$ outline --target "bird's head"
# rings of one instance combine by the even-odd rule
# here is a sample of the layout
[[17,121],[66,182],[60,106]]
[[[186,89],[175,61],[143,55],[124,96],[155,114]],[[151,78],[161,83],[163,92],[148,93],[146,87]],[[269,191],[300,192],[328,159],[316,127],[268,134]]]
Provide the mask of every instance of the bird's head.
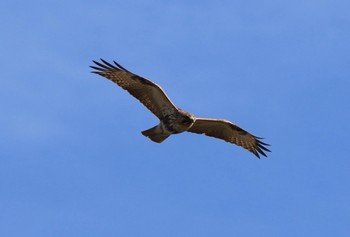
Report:
[[192,114],[185,112],[187,113],[182,114],[181,121],[182,126],[186,128],[186,130],[190,128],[194,124],[195,120],[195,116],[192,115]]
[[171,123],[172,128],[178,133],[186,131],[192,126],[195,121],[195,116],[185,111],[181,110],[179,110],[177,114],[173,117],[174,119]]
[[185,125],[192,125],[194,123],[195,119],[193,116],[188,117],[190,116],[184,116],[182,119],[182,123]]

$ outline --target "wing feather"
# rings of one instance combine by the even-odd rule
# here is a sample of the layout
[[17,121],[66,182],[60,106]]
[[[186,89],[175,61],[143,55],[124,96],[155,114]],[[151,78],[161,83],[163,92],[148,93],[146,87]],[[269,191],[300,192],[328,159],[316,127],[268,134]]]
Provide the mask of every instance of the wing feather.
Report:
[[237,145],[242,147],[248,150],[254,154],[260,159],[260,155],[266,156],[265,152],[270,152],[270,150],[265,147],[270,145],[261,141],[262,138],[253,135],[234,124],[229,121],[221,119],[197,118],[192,127],[188,131],[193,133],[204,134],[208,136],[218,138]]
[[99,75],[104,77],[110,80],[129,92],[133,96],[141,102],[145,106],[155,115],[160,119],[164,118],[168,113],[172,113],[177,110],[177,108],[168,97],[160,86],[150,81],[127,70],[120,65],[114,61],[114,65],[102,59],[101,58],[102,63],[96,61],[92,61],[97,65],[95,66],[89,66],[97,71],[91,72]]

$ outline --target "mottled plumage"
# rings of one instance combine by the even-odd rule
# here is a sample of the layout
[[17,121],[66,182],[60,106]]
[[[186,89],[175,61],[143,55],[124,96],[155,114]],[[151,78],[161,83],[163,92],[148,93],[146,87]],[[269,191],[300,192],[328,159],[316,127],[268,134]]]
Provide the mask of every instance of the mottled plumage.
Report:
[[202,118],[198,118],[191,114],[176,107],[167,96],[160,86],[127,70],[114,61],[115,66],[101,59],[102,63],[93,61],[97,66],[89,66],[97,71],[92,71],[112,81],[127,91],[148,108],[153,114],[159,118],[160,122],[158,125],[142,132],[144,136],[149,137],[152,141],[160,143],[172,134],[176,134],[186,131],[194,133],[203,134],[224,140],[242,147],[248,150],[260,158],[259,154],[266,156],[265,151],[271,152],[264,146],[270,146],[262,142],[260,138],[253,135],[234,124],[226,120],[220,119]]

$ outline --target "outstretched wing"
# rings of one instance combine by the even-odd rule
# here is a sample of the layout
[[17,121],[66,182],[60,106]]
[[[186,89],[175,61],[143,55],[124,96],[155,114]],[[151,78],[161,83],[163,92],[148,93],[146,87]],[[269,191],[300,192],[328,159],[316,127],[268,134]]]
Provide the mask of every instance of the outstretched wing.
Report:
[[171,101],[167,96],[160,86],[150,81],[131,72],[124,68],[114,61],[115,66],[109,63],[102,59],[101,58],[102,63],[93,61],[97,66],[89,66],[96,70],[92,72],[104,77],[112,81],[127,91],[144,105],[155,115],[160,119],[161,119],[168,114],[173,112],[177,110],[177,108]]
[[270,150],[265,147],[270,145],[261,141],[260,138],[253,135],[234,124],[226,120],[220,119],[197,118],[194,123],[192,127],[187,131],[200,134],[205,134],[205,135],[225,140],[225,141],[241,146],[254,154],[260,159],[259,153],[264,156],[267,157],[264,151],[270,152]]

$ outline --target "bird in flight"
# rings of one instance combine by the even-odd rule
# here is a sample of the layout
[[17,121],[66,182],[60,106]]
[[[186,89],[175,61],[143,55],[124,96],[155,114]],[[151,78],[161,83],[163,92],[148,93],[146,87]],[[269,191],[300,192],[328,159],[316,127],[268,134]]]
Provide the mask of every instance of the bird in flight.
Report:
[[185,131],[200,134],[204,134],[208,136],[224,140],[224,141],[238,145],[250,151],[260,159],[260,155],[267,157],[265,153],[271,151],[265,147],[270,145],[262,142],[260,137],[255,136],[227,120],[210,118],[203,118],[197,117],[175,106],[160,86],[153,82],[129,71],[114,61],[114,65],[102,59],[101,62],[93,61],[96,66],[89,66],[97,71],[92,72],[110,80],[129,92],[133,96],[137,99],[155,115],[160,120],[159,124],[149,129],[141,132],[142,134],[157,143],[161,143],[171,135],[181,133]]

